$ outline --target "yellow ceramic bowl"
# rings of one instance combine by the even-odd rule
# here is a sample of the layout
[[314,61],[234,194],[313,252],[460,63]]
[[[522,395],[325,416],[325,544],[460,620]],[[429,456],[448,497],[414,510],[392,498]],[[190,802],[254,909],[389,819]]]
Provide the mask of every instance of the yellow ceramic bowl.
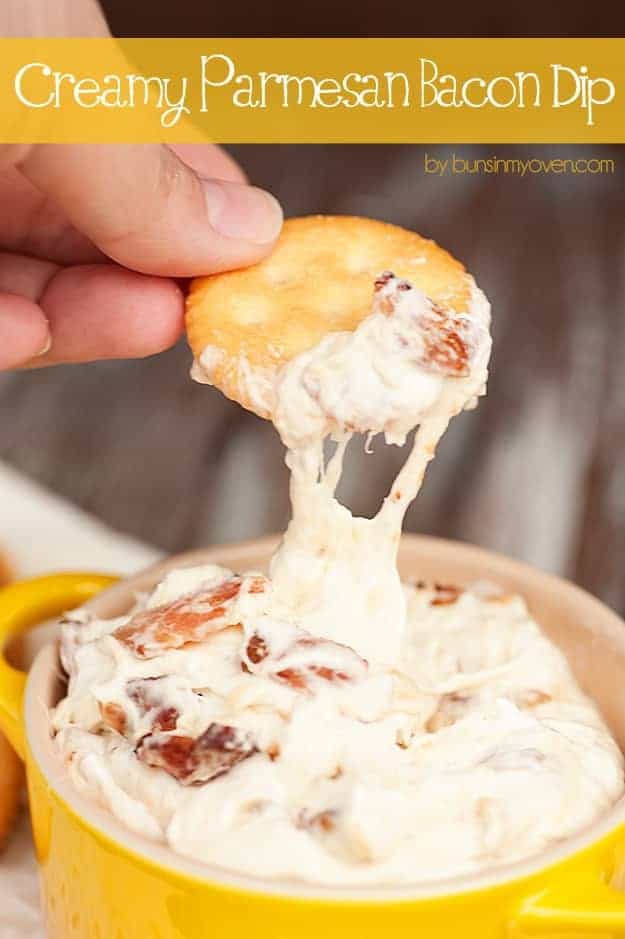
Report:
[[[593,826],[535,858],[487,873],[406,887],[335,888],[253,879],[184,859],[127,831],[121,824],[74,791],[55,752],[50,736],[49,710],[62,693],[56,648],[49,646],[40,653],[27,679],[4,662],[0,666],[0,725],[26,760],[36,846],[42,873],[44,905],[50,939],[252,939],[379,939],[384,935],[400,939],[496,939],[526,937],[625,937],[625,896],[617,887],[625,882],[625,801],[621,802]],[[461,584],[487,578],[525,595],[535,616],[567,655],[581,684],[596,698],[621,745],[625,744],[625,625],[614,613],[574,586],[506,559],[469,546],[427,538],[405,537],[399,554],[404,576],[442,579]],[[128,608],[133,591],[152,586],[168,567],[215,560],[232,567],[261,566],[276,543],[271,540],[184,555],[155,566],[141,575],[111,586],[111,579],[87,574],[63,574],[16,584],[0,592],[0,639],[4,645],[11,636],[92,597],[88,605],[103,616],[118,615]]]

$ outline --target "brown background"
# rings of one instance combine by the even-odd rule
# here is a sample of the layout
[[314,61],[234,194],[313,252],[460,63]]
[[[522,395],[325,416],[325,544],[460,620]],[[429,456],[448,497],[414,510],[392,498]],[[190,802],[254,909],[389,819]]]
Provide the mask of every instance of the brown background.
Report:
[[[598,155],[583,148],[460,147],[278,146],[232,148],[254,181],[276,193],[288,214],[323,212],[365,214],[403,224],[437,240],[463,260],[493,301],[495,341],[489,395],[476,411],[454,421],[408,520],[409,529],[476,541],[571,576],[621,610],[625,609],[625,200],[622,150],[603,148],[598,154],[616,159],[614,176],[491,177],[461,176],[441,180],[423,175],[423,153],[464,156]],[[188,379],[189,353],[183,344],[167,354],[140,362],[67,367],[0,377],[0,456],[117,527],[173,551],[200,544],[250,537],[283,526],[288,516],[287,483],[281,447],[271,427]],[[360,4],[358,17],[332,2],[277,6],[225,3],[220,11],[190,0],[142,3],[111,0],[105,6],[117,35],[469,35],[586,35],[595,31],[593,8],[585,3],[568,3],[566,32],[554,4],[542,4],[539,30],[518,15],[517,22],[464,5],[455,15],[443,4],[421,24],[404,1]],[[378,445],[372,457],[354,447],[342,496],[356,511],[371,513],[403,454]]]
[[601,9],[585,0],[568,0],[566,4],[536,0],[510,0],[506,3],[488,0],[477,3],[439,3],[421,4],[404,0],[273,0],[264,3],[257,0],[240,0],[217,3],[204,0],[102,0],[113,34],[121,36],[250,36],[390,36],[605,36],[622,34],[624,15],[615,4]]

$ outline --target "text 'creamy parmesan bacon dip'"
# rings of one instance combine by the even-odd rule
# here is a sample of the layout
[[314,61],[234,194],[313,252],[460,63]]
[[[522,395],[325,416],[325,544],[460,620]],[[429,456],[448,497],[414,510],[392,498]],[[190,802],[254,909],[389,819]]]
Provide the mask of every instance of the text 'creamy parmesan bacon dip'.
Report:
[[[351,333],[333,333],[283,367],[275,382],[260,381],[250,392],[261,396],[285,444],[291,475],[292,519],[268,572],[235,573],[212,565],[174,570],[126,616],[104,622],[81,610],[67,616],[62,629],[61,659],[69,677],[68,694],[52,715],[57,744],[77,788],[97,800],[134,831],[167,843],[179,854],[254,875],[336,884],[408,883],[474,871],[533,854],[591,822],[623,793],[623,759],[595,707],[577,686],[562,653],[544,637],[521,599],[479,586],[466,590],[435,584],[402,585],[395,565],[403,517],[450,418],[484,394],[490,348],[488,301],[474,285],[469,312],[452,316],[437,308],[416,288],[386,272],[376,282],[372,313]],[[375,518],[356,518],[334,498],[347,442],[353,433],[384,434],[387,441],[399,445],[416,426],[414,448]],[[217,350],[209,348],[194,368],[207,382]],[[324,463],[324,438],[336,441],[334,456]]]

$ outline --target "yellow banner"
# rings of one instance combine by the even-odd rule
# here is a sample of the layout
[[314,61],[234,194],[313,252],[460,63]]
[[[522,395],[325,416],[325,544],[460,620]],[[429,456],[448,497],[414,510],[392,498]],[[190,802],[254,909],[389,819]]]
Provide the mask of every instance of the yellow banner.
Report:
[[108,40],[104,39],[0,39],[0,142],[189,142],[210,140],[234,143],[472,143],[625,143],[625,39],[203,39]]

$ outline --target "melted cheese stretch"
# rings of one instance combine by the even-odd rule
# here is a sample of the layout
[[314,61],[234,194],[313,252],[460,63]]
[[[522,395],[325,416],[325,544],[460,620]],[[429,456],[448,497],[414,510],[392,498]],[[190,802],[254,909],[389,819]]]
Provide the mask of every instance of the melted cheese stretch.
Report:
[[[105,622],[77,613],[63,627],[62,656],[69,678],[68,694],[53,716],[57,743],[75,783],[133,829],[167,843],[180,854],[255,875],[340,884],[406,883],[478,870],[532,854],[590,822],[623,793],[622,757],[593,705],[579,690],[562,655],[542,634],[520,599],[401,585],[395,560],[403,516],[449,419],[484,391],[489,349],[488,304],[476,288],[470,315],[475,330],[469,369],[462,376],[442,373],[415,358],[420,317],[429,303],[418,291],[407,292],[389,316],[375,311],[353,334],[336,334],[285,367],[271,392],[274,420],[288,448],[293,518],[272,564],[266,591],[254,591],[257,575],[245,575],[230,621],[238,623],[192,645],[156,649],[144,659],[120,639],[131,615]],[[191,786],[137,759],[137,746],[150,729],[128,691],[134,681],[157,677],[162,704],[179,715],[175,733],[197,738],[212,723],[233,727],[256,745],[256,752],[205,785]],[[395,443],[419,424],[412,452],[375,519],[355,518],[333,497],[349,432],[349,428],[382,432]],[[173,571],[138,607],[151,609],[220,584],[230,573],[211,566]],[[307,654],[326,656],[309,687],[281,679],[248,654],[252,636],[262,636],[266,649],[296,649],[288,661],[292,672]],[[112,705],[132,718],[122,734],[102,725],[103,709]],[[322,442],[329,434],[339,443],[331,463],[324,466]],[[292,636],[309,637],[297,647]]]

